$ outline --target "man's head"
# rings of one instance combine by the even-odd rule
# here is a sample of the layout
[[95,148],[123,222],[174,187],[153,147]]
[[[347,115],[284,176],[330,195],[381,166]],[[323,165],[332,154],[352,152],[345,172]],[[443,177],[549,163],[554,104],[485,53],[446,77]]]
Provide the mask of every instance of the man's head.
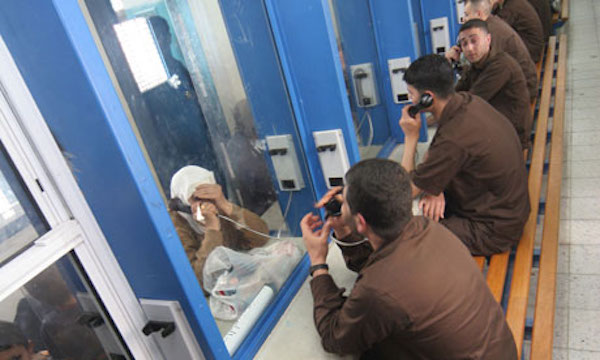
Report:
[[492,11],[492,5],[490,0],[466,0],[464,11],[464,20],[468,21],[472,19],[480,19],[485,21],[490,15]]
[[344,189],[344,201],[342,205],[342,219],[353,229],[364,235],[370,230],[385,241],[390,241],[398,237],[406,224],[412,218],[412,203],[410,179],[407,173],[400,164],[390,160],[382,159],[368,159],[355,164],[346,174],[346,185]]
[[487,56],[489,54],[491,42],[491,36],[489,32],[487,24],[485,21],[478,19],[472,19],[462,25],[459,31],[459,43],[463,53],[469,62],[473,63],[477,63]]
[[25,337],[19,328],[12,323],[4,321],[0,321],[0,360],[30,360],[33,353],[33,346]]
[[403,77],[408,86],[409,97],[413,103],[418,103],[421,96],[425,93],[429,94],[433,97],[435,105],[437,99],[448,99],[454,92],[454,74],[451,65],[446,58],[440,55],[425,55],[412,62]]

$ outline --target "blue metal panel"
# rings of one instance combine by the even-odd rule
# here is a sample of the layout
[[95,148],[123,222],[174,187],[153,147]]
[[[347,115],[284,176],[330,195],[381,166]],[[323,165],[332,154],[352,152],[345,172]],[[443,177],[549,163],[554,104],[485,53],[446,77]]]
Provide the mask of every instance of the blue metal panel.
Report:
[[78,183],[133,289],[138,297],[176,300],[180,302],[207,358],[228,358],[227,353],[197,281],[185,255],[145,160],[76,0],[51,2],[45,1],[23,0],[0,3],[0,32],[11,52],[40,110],[62,148],[75,156],[71,161]]
[[[281,70],[266,11],[262,0],[242,0],[228,1],[220,0],[221,9],[238,65],[259,138],[264,138],[271,135],[291,134],[298,153],[303,179],[310,180],[294,116]],[[299,224],[302,217],[308,212],[312,210],[315,200],[312,186],[308,180],[306,187],[300,191],[294,192],[293,199],[287,218],[288,225],[293,236],[301,236]],[[279,204],[284,209],[288,200],[289,193],[279,192]],[[275,184],[274,170],[270,159],[266,159]]]
[[374,135],[372,144],[383,144],[391,135],[386,105],[381,98],[384,93],[382,78],[382,68],[379,63],[368,0],[334,0],[332,3],[334,7],[343,54],[346,65],[345,76],[350,85],[350,99],[353,109],[356,109],[356,126],[362,125],[360,129],[361,138],[365,139],[369,137],[369,129],[366,122],[362,120],[365,115],[365,108],[358,107],[356,102],[354,85],[350,68],[353,64],[372,63],[377,84],[377,89],[381,104],[366,109],[371,114]]
[[326,184],[320,167],[312,132],[337,128],[342,129],[351,165],[359,160],[359,155],[347,96],[327,0],[288,1],[284,0],[265,0],[266,6],[279,55],[282,69],[288,85],[288,89],[313,182],[318,198],[326,192]]
[[[404,136],[398,122],[401,117],[402,108],[404,105],[394,103],[390,83],[390,78],[388,68],[388,59],[408,57],[413,61],[419,56],[418,49],[418,36],[415,35],[415,25],[416,21],[413,15],[412,0],[369,0],[374,27],[376,40],[379,50],[379,62],[382,68],[382,80],[385,85],[384,88],[383,100],[387,102],[388,116],[390,120],[390,126],[392,134],[398,142],[404,142]],[[423,123],[420,134],[420,141],[426,141],[427,137],[427,128],[423,118]]]
[[426,46],[426,53],[433,53],[431,38],[431,33],[429,23],[431,19],[442,17],[448,17],[449,31],[451,45],[455,43],[457,38],[459,26],[456,10],[456,5],[454,0],[421,0],[421,11],[423,22],[423,26],[422,31]]

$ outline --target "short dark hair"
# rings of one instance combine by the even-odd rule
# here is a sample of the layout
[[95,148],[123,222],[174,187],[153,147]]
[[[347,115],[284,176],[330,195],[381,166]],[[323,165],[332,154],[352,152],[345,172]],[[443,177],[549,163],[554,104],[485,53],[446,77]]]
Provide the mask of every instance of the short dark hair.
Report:
[[14,324],[10,322],[4,321],[0,321],[0,352],[8,350],[14,346],[19,346],[21,345],[27,348],[28,342],[26,338],[23,334],[19,327]]
[[485,33],[488,34],[490,33],[488,27],[487,22],[480,19],[471,19],[463,24],[459,29],[459,33],[465,31],[465,30],[474,29],[476,28],[484,30]]
[[367,159],[356,164],[346,173],[346,201],[352,214],[360,213],[374,232],[385,240],[390,241],[398,237],[406,224],[412,217],[412,193],[410,179],[408,174],[401,165],[396,162],[385,159]]
[[406,83],[414,87],[421,92],[426,91],[430,91],[441,98],[447,98],[454,93],[454,74],[450,62],[444,56],[433,54],[420,57],[411,64],[405,73],[403,78]]
[[468,3],[477,10],[483,11],[486,15],[490,15],[492,10],[492,5],[490,0],[465,0],[465,5]]

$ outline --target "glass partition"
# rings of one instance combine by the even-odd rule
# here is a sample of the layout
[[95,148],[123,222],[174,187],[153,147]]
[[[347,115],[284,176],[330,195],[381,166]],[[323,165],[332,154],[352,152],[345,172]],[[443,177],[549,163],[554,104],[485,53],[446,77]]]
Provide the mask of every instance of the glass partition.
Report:
[[[251,303],[262,302],[252,317],[256,318],[277,293],[304,254],[299,228],[299,217],[312,209],[315,199],[289,99],[280,68],[272,66],[265,78],[278,83],[280,102],[267,94],[257,94],[249,83],[243,83],[239,62],[247,61],[245,71],[252,72],[252,64],[260,64],[260,53],[251,52],[252,61],[235,53],[218,0],[82,0],[82,7],[89,16],[91,29],[98,35],[100,48],[104,51],[117,88],[134,127],[161,189],[168,200],[166,204],[194,272],[203,288],[213,314],[231,352],[247,332],[236,322]],[[272,157],[287,154],[267,146],[279,142],[295,145],[301,183],[278,178]],[[257,111],[259,106],[276,106],[282,115],[270,121],[268,111]],[[277,60],[274,44],[269,38],[267,46]],[[250,29],[237,18],[243,33]],[[268,21],[251,24],[268,27]],[[237,14],[229,14],[234,21]]]
[[112,325],[97,302],[96,298],[77,268],[74,255],[68,254],[38,275],[5,299],[0,300],[0,358],[5,359],[108,360],[129,359],[128,353],[121,344],[120,338],[112,331]]

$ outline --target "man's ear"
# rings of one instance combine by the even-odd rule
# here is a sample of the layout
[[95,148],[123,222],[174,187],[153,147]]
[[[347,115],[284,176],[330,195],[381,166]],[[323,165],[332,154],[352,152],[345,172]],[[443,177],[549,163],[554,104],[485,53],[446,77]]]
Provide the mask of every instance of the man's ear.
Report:
[[362,214],[358,213],[353,217],[355,222],[357,232],[361,234],[365,234],[367,230],[368,226],[368,225]]

